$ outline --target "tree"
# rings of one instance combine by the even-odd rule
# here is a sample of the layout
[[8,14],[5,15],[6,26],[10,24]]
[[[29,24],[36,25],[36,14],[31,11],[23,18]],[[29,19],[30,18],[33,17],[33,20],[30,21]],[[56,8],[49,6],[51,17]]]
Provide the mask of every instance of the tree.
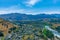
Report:
[[0,33],[0,37],[3,37],[4,35],[1,31]]
[[16,28],[17,27],[13,27],[8,30],[13,31],[16,29]]
[[44,28],[43,30],[43,34],[45,38],[50,38],[51,40],[54,36],[51,31],[48,30]]

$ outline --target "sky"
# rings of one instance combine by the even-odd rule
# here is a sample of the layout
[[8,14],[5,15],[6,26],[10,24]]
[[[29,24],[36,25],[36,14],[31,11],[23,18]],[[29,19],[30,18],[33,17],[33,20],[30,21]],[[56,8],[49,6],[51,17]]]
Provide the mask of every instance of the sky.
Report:
[[16,13],[29,14],[40,14],[44,13],[49,14],[57,14],[55,13],[60,14],[60,0],[0,0],[0,14],[5,14],[12,13]]

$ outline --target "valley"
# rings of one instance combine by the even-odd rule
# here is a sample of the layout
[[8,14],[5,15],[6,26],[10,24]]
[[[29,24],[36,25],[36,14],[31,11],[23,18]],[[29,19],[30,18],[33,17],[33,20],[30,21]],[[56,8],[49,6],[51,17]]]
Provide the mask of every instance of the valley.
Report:
[[[17,16],[16,16],[17,14],[16,15],[14,14],[15,16],[14,17],[12,17],[14,20],[11,19],[10,17],[7,16],[7,17],[5,16],[6,18],[3,17],[2,19],[2,16],[0,16],[0,31],[1,33],[0,33],[0,38],[1,40],[60,40],[60,37],[54,35],[56,33],[49,30],[47,30],[48,27],[46,29],[45,26],[49,26],[52,30],[56,30],[57,32],[60,33],[60,18],[57,18],[55,17],[53,18],[53,17],[52,18],[47,18],[46,16],[45,18],[42,18],[43,16],[42,17],[40,16],[40,18],[38,18],[35,20],[34,16],[33,18],[26,19],[24,16],[26,15],[23,16],[24,17],[24,19],[22,17],[20,21],[20,18],[18,18],[19,20],[17,20]],[[19,16],[20,17],[21,15]],[[15,19],[14,18],[15,17]],[[10,15],[11,16],[11,15]],[[7,17],[8,17],[8,18]],[[8,20],[7,20],[8,19]],[[31,20],[32,19],[32,20]]]

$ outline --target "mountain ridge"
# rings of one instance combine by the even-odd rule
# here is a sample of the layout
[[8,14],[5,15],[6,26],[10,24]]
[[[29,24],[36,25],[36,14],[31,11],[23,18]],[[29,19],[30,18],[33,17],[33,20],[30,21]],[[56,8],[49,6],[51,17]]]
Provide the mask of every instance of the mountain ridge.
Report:
[[4,14],[0,15],[0,18],[2,18],[6,20],[38,20],[42,18],[60,18],[60,14],[43,14],[31,15],[19,13],[11,13],[9,14]]

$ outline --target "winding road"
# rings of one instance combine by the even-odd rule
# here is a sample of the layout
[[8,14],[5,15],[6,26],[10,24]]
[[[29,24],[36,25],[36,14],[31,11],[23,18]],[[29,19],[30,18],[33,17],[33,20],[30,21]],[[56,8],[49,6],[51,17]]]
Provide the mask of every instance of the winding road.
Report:
[[60,38],[60,33],[57,31],[52,29],[48,26],[45,26],[45,28],[52,32],[54,35],[54,36],[58,36],[56,37]]

